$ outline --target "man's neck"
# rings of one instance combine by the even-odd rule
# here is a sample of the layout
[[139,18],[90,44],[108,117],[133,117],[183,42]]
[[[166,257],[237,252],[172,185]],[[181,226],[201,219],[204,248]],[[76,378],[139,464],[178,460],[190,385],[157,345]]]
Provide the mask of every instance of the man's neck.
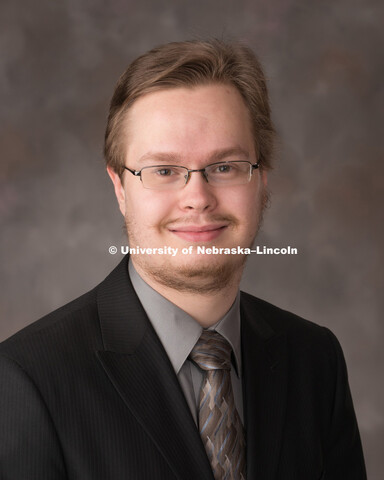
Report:
[[208,328],[218,322],[228,311],[235,300],[239,287],[242,272],[240,271],[231,279],[231,283],[224,288],[216,292],[212,292],[205,294],[179,291],[173,288],[168,287],[158,282],[137,265],[134,263],[135,269],[144,281],[165,298],[176,305],[187,313],[192,317],[204,328]]

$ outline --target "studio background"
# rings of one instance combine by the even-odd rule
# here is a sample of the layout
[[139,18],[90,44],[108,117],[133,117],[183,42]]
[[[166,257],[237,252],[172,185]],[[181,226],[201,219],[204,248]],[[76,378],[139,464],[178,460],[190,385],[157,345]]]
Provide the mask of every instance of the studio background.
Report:
[[0,248],[0,340],[98,284],[123,256],[108,254],[109,245],[126,245],[122,219],[102,159],[103,136],[110,98],[118,77],[132,59],[156,45],[170,41],[211,36],[245,41],[260,57],[268,78],[274,119],[280,138],[275,166],[269,180],[272,199],[257,244],[275,247],[296,246],[298,256],[250,256],[242,284],[242,289],[329,328],[337,335],[344,349],[370,480],[382,479],[384,442],[383,325],[383,180],[384,176],[383,91],[383,2],[372,0],[305,0],[234,1],[222,0],[169,1],[109,0],[22,1],[2,0],[0,7],[0,89],[1,93]]

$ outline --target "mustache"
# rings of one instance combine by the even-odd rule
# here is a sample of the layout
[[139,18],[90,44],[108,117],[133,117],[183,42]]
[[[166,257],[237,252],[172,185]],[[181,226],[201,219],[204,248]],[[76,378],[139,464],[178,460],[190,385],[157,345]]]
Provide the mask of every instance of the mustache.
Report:
[[175,229],[176,227],[181,225],[186,226],[190,224],[197,225],[203,225],[221,223],[225,223],[232,226],[237,226],[239,222],[235,216],[228,214],[213,214],[215,215],[201,216],[191,216],[179,217],[168,220],[162,223],[161,226],[162,228]]

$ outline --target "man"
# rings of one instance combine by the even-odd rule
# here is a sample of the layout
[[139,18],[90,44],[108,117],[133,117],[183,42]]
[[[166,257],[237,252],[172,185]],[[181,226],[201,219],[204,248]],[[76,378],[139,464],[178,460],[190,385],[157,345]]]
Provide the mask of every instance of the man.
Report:
[[[249,48],[216,41],[171,43],[153,50],[133,62],[119,80],[111,104],[105,142],[107,168],[125,222],[130,246],[144,252],[128,255],[98,287],[6,340],[1,346],[0,453],[1,479],[131,479],[173,479],[192,480],[225,479],[360,480],[366,478],[361,446],[341,348],[331,332],[238,290],[246,256],[242,250],[253,245],[267,198],[266,187],[274,134],[264,77],[258,62]],[[202,247],[214,247],[222,254],[201,253]]]

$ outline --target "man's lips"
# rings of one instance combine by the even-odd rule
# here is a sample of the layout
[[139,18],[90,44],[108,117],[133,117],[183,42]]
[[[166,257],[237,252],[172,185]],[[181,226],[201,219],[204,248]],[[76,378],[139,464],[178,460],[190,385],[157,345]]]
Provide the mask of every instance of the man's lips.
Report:
[[215,239],[227,228],[228,224],[208,224],[206,225],[192,225],[178,226],[174,228],[169,228],[169,231],[173,233],[179,237],[185,240],[193,242],[198,242],[211,241]]

